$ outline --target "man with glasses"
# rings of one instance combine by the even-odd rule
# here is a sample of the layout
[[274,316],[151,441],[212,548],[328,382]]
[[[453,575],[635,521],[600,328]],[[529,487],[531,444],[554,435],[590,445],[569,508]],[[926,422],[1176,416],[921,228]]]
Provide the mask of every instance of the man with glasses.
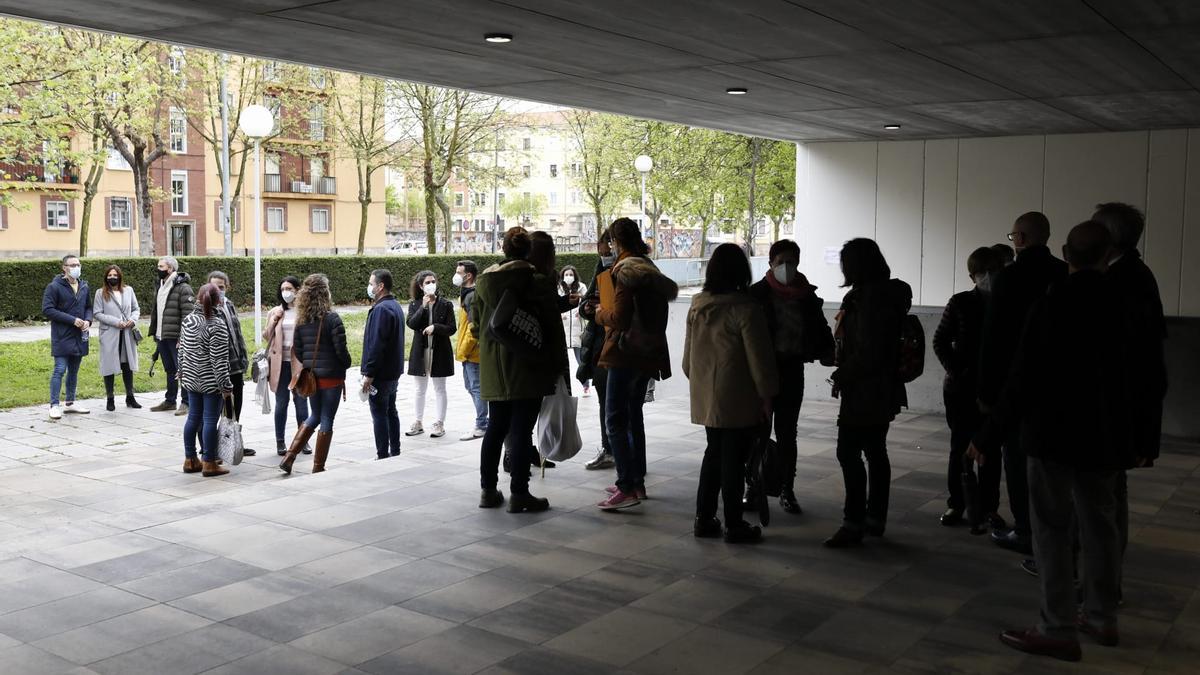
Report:
[[[1050,225],[1046,215],[1032,210],[1017,218],[1008,237],[1016,251],[1016,258],[1013,264],[1004,268],[993,283],[992,294],[985,317],[979,374],[979,400],[981,411],[988,414],[997,402],[1016,353],[1026,318],[1035,302],[1046,295],[1047,289],[1054,283],[1067,279],[1068,265],[1052,255],[1047,245],[1050,235]],[[1013,525],[1010,530],[997,521],[991,535],[993,542],[1006,549],[1032,554],[1025,452],[1020,445],[1017,433],[1013,432],[1004,440],[1003,461]]]

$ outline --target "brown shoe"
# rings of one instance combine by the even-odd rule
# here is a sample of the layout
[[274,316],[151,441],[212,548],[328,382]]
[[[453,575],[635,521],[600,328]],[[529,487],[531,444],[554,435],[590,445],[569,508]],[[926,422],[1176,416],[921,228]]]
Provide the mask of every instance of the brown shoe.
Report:
[[205,477],[213,477],[225,475],[229,473],[229,470],[221,467],[215,462],[204,461],[202,464],[202,475]]
[[1077,618],[1077,627],[1080,632],[1093,638],[1099,645],[1109,647],[1115,647],[1119,645],[1119,632],[1115,627],[1109,628],[1104,628],[1090,621],[1081,613]]
[[1007,646],[1030,654],[1049,656],[1062,660],[1075,662],[1081,660],[1082,656],[1079,641],[1056,639],[1048,637],[1040,633],[1037,628],[1023,630],[1007,630],[1002,632],[999,637],[1000,641]]
[[329,452],[332,436],[332,432],[318,432],[316,436],[317,437],[313,459],[312,473],[319,473],[325,471],[324,466]]
[[196,473],[202,471],[202,464],[199,458],[193,457],[191,458],[186,458],[183,467],[183,473]]
[[279,465],[280,470],[290,475],[293,463],[303,448],[308,442],[316,429],[301,423],[294,437],[284,458]]

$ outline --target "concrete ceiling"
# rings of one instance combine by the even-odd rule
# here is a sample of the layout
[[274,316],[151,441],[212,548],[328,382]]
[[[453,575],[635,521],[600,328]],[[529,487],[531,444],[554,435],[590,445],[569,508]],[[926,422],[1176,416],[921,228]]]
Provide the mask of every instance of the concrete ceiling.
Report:
[[[608,111],[796,141],[874,138],[926,138],[1200,126],[1200,2],[1185,0],[361,0],[0,0],[0,13],[202,47],[475,90],[536,101]],[[514,34],[511,44],[490,46],[481,39],[488,31]],[[748,96],[729,96],[726,87],[748,87]],[[884,124],[902,124],[899,131],[884,131]]]

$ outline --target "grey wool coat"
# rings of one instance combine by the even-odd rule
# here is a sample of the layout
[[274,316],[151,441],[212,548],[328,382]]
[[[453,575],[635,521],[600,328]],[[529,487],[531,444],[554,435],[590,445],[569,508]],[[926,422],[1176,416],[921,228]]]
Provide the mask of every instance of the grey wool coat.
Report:
[[100,357],[100,375],[105,376],[121,373],[120,335],[124,333],[124,344],[128,366],[132,372],[138,372],[138,360],[137,345],[133,339],[131,328],[121,329],[117,326],[126,319],[136,322],[140,315],[140,309],[133,287],[126,285],[123,289],[119,304],[115,296],[107,300],[104,297],[104,289],[97,290],[94,297],[93,314],[95,322],[99,327]]

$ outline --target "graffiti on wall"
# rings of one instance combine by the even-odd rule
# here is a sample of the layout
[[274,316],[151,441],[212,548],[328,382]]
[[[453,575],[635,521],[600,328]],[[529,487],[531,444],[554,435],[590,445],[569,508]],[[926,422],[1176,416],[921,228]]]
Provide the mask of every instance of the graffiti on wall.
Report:
[[657,246],[658,257],[681,258],[700,257],[700,231],[696,229],[674,229],[660,228],[660,239]]

